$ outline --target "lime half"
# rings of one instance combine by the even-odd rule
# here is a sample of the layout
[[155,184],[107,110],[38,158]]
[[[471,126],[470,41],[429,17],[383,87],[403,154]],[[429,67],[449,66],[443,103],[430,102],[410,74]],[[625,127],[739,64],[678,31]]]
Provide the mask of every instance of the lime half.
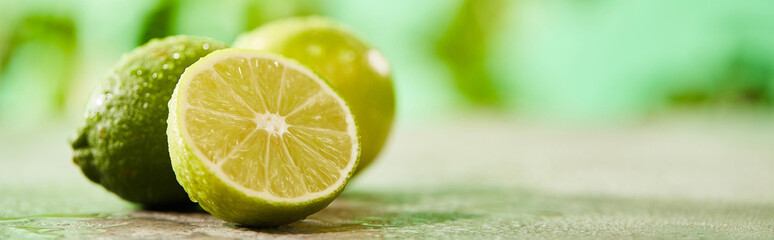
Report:
[[172,164],[178,180],[192,199],[213,215],[224,220],[252,226],[274,226],[299,220],[325,207],[340,193],[356,167],[359,154],[359,140],[354,118],[347,104],[324,80],[297,62],[275,55],[249,50],[229,49],[214,52],[191,66],[182,75],[169,104],[168,134]]

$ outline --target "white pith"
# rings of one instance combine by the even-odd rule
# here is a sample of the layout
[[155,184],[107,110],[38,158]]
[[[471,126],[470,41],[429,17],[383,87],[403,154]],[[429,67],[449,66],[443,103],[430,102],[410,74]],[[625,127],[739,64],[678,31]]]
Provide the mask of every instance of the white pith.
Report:
[[254,120],[256,124],[256,129],[264,130],[268,133],[272,134],[276,134],[281,136],[288,131],[290,125],[285,121],[286,117],[276,113],[265,112],[261,114],[256,114]]

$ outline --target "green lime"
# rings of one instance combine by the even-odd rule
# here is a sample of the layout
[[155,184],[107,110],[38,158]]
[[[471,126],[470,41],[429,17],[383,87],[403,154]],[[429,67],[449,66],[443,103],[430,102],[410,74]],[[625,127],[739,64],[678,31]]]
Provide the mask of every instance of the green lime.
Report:
[[190,66],[181,77],[169,104],[168,139],[172,165],[178,180],[192,199],[209,212],[220,219],[250,226],[275,226],[299,220],[327,206],[342,190],[356,168],[359,152],[359,140],[354,117],[344,100],[321,78],[299,63],[273,54],[241,49],[228,49],[214,52]]
[[301,17],[276,21],[239,36],[233,47],[263,50],[280,54],[299,61],[320,74],[335,88],[350,105],[358,121],[362,143],[362,155],[356,174],[366,168],[380,152],[388,136],[393,120],[395,109],[393,88],[389,64],[380,52],[368,45],[343,26],[323,17]]
[[189,203],[188,197],[176,181],[170,162],[166,134],[167,105],[178,80],[184,69],[202,57],[215,50],[228,47],[223,43],[207,38],[183,36],[176,36],[158,40],[154,40],[124,55],[107,77],[94,92],[87,106],[85,124],[77,132],[71,142],[74,153],[73,160],[88,178],[129,201],[143,204],[149,207]]

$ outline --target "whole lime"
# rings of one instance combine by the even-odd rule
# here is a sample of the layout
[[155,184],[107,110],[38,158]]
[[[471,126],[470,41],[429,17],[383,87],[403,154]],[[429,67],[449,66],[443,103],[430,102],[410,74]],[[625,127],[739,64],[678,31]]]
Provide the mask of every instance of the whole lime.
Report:
[[180,76],[187,67],[209,53],[219,49],[226,48],[226,44],[208,38],[184,36],[175,36],[162,39],[155,39],[124,55],[108,75],[95,90],[88,104],[85,123],[70,141],[74,152],[73,160],[90,180],[100,184],[108,190],[129,201],[143,204],[149,207],[171,205],[190,202],[189,198],[177,181],[171,167],[166,134],[168,110],[168,103]]
[[238,37],[232,47],[262,50],[277,53],[296,60],[308,66],[328,80],[349,104],[358,122],[359,132],[361,136],[361,160],[355,175],[366,168],[375,158],[383,147],[391,128],[395,110],[394,95],[389,64],[381,53],[364,42],[345,27],[326,18],[313,16],[293,18],[276,21],[265,25]]

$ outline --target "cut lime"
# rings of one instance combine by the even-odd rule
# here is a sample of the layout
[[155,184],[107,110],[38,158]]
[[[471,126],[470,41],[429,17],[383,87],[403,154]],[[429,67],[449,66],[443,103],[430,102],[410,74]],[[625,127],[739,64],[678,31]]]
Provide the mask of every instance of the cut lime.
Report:
[[274,226],[299,220],[325,207],[340,193],[356,167],[359,154],[359,140],[354,118],[345,102],[324,80],[302,65],[279,56],[250,50],[230,49],[214,52],[189,67],[181,77],[170,102],[168,135],[173,168],[179,181],[191,198],[215,216],[224,220],[252,226]]

